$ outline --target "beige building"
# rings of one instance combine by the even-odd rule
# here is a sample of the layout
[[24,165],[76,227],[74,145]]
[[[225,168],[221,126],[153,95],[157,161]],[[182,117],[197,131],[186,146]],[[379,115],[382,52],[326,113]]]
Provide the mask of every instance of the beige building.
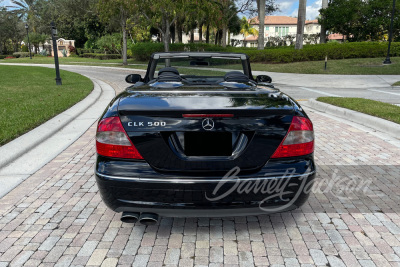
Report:
[[[280,37],[291,36],[295,39],[297,31],[297,18],[290,17],[286,16],[266,16],[264,21],[265,27],[264,31],[265,43],[267,43],[271,37]],[[318,20],[306,20],[304,30],[304,34],[311,35],[315,35],[320,33],[321,27],[318,23]],[[240,41],[241,45],[243,45],[243,40],[247,46],[253,47],[257,46],[257,42],[258,36],[252,36],[250,35],[245,38],[242,34],[238,35],[231,36],[231,40],[234,39]],[[255,18],[249,19],[250,24],[259,31],[259,21],[257,17]],[[305,39],[305,44],[307,41]]]
[[[63,57],[63,55],[62,51],[65,49],[67,53],[67,56],[71,55],[68,47],[71,46],[75,47],[75,40],[68,40],[61,38],[60,38],[56,40],[58,55],[59,57]],[[49,55],[54,56],[53,49],[52,41],[50,40],[49,40],[45,42],[44,46],[47,50],[49,54]]]
[[[265,24],[264,37],[265,44],[269,41],[271,37],[280,37],[291,36],[295,42],[295,38],[297,31],[297,18],[285,16],[266,16],[264,22]],[[236,35],[230,34],[230,38],[231,42],[230,45],[243,46],[243,41],[247,47],[256,47],[258,40],[258,36],[249,35],[245,37],[241,34]],[[309,35],[315,35],[320,33],[321,27],[318,23],[318,20],[306,20],[304,30],[304,34]],[[255,18],[249,19],[251,26],[259,30],[259,21],[257,17]],[[183,34],[182,39],[183,43],[190,43],[190,35]],[[194,42],[199,42],[199,34],[198,29],[195,29],[194,34]],[[313,40],[309,40],[305,39],[304,42],[305,44],[309,42],[312,43],[319,42],[319,37],[317,41]],[[203,32],[203,42],[205,42],[205,32]],[[228,43],[228,37],[227,39],[227,45]]]

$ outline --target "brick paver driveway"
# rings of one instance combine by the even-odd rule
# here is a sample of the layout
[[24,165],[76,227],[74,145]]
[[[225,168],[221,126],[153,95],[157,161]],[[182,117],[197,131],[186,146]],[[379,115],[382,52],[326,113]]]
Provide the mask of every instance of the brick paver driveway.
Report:
[[91,127],[79,140],[14,190],[0,200],[0,266],[14,265],[41,266],[80,266],[84,265],[121,266],[186,266],[199,265],[220,266],[224,265],[257,266],[263,265],[310,266],[400,266],[400,211],[399,207],[400,183],[400,149],[373,135],[315,113],[308,112],[315,124],[317,143],[315,156],[318,167],[318,179],[309,201],[299,210],[280,214],[244,217],[214,218],[161,218],[159,225],[149,226],[120,223],[120,215],[106,208],[100,198],[93,174],[95,158],[94,138],[95,126]]

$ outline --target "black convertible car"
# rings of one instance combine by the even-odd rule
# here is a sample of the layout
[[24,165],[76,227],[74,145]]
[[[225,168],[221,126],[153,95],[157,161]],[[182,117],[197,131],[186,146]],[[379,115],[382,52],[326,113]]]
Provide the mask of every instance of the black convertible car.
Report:
[[97,158],[95,169],[96,180],[102,197],[107,206],[117,212],[123,212],[121,220],[132,223],[138,220],[144,224],[155,223],[159,216],[186,217],[211,217],[253,215],[290,210],[299,207],[307,200],[315,174],[313,125],[301,107],[294,99],[274,88],[270,77],[263,75],[253,78],[248,56],[244,54],[226,53],[178,52],[174,53],[156,53],[151,56],[145,77],[135,74],[127,75],[126,81],[133,84],[112,100],[99,121],[96,138]]

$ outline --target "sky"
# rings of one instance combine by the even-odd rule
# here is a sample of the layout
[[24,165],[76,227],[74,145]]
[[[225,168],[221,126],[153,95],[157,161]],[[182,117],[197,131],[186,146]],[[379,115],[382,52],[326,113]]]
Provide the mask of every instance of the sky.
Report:
[[[271,15],[281,15],[288,16],[297,17],[298,13],[298,8],[299,0],[276,0],[276,2],[279,6],[280,7],[280,11],[273,14]],[[319,14],[319,9],[321,9],[322,4],[322,0],[307,0],[307,4],[306,15],[307,20],[312,20],[317,18]]]
[[[297,17],[298,13],[298,6],[299,0],[276,0],[276,2],[279,6],[280,7],[280,11],[273,14],[271,15],[281,15],[288,16]],[[307,0],[307,5],[306,16],[307,20],[311,20],[316,18],[319,14],[319,8],[320,10],[322,4],[322,0]],[[11,1],[9,0],[0,0],[0,5],[6,6],[11,5]]]

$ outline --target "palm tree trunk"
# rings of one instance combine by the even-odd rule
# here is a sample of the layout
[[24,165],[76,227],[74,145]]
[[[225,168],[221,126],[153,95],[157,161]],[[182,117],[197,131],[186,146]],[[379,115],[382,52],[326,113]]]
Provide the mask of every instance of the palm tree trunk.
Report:
[[209,40],[210,38],[209,39],[210,32],[210,28],[209,30],[210,26],[211,25],[207,24],[206,33],[206,43],[209,44]]
[[165,16],[164,21],[164,27],[165,25],[164,32],[163,40],[164,44],[164,50],[165,52],[169,52],[169,45],[170,37],[169,24],[170,26],[169,20],[167,16]]
[[178,19],[176,19],[175,22],[175,43],[179,43],[179,33],[180,29],[178,23]]
[[127,43],[126,26],[126,15],[121,5],[121,22],[123,37],[123,46],[122,53],[123,65],[127,65]]
[[297,25],[297,29],[296,42],[295,49],[302,49],[303,47],[303,41],[304,29],[306,14],[306,4],[307,0],[299,0],[298,19]]
[[259,26],[258,45],[257,49],[259,50],[263,50],[264,48],[264,28],[265,14],[266,0],[257,0],[258,7],[259,13],[258,11]]
[[190,43],[194,43],[194,30],[193,28],[190,32]]
[[201,24],[203,23],[199,24],[199,43],[202,43],[203,33],[203,29],[202,31],[203,24]]
[[[320,41],[320,43],[326,43],[326,29],[324,25],[322,24],[321,24]],[[322,9],[326,9],[328,6],[328,0],[322,0]]]
[[227,33],[228,29],[227,25],[224,24],[222,28],[222,43],[221,41],[222,47],[226,47],[227,43]]

